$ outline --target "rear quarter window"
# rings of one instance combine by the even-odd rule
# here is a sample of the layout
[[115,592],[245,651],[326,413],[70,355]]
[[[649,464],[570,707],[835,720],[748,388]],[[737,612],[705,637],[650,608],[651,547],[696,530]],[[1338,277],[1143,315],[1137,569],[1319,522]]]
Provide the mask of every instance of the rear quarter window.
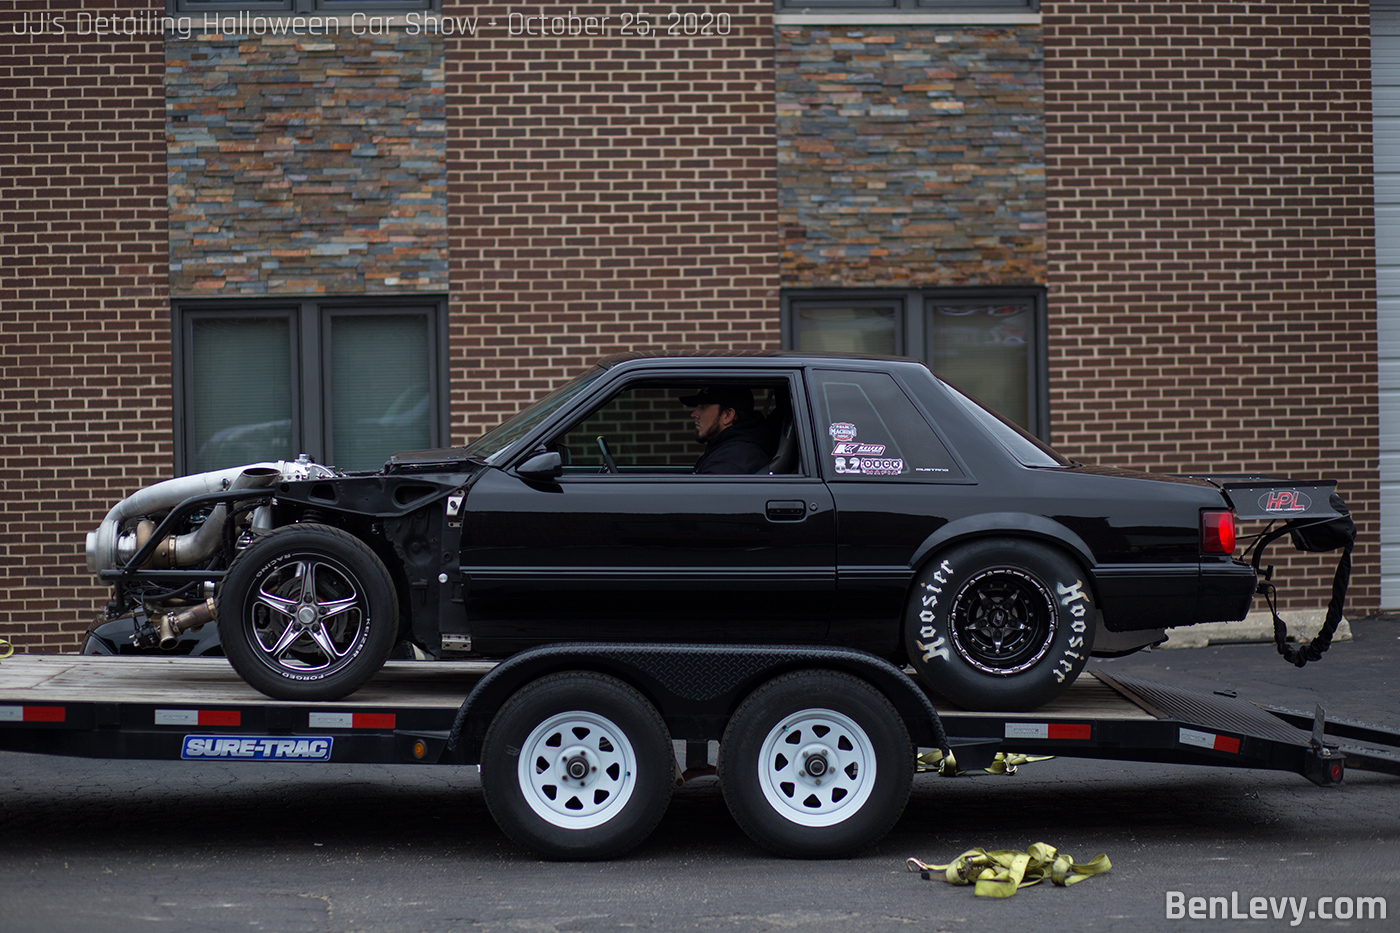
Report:
[[828,480],[905,481],[944,482],[962,479],[963,474],[935,432],[892,377],[884,373],[813,370],[812,375],[817,419],[817,443],[821,449],[824,474]]

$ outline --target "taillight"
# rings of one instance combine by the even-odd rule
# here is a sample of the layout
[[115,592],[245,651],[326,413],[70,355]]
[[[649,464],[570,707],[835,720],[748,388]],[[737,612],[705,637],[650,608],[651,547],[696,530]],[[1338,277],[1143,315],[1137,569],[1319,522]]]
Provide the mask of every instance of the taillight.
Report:
[[1232,511],[1212,511],[1201,512],[1201,547],[1203,552],[1209,554],[1232,554],[1235,548],[1236,538],[1235,517]]

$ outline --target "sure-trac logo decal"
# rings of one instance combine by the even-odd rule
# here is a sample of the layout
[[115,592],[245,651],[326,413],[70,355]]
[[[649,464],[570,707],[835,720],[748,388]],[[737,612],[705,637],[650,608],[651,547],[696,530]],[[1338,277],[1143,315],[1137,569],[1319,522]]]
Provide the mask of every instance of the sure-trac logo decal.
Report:
[[222,735],[187,735],[184,739],[181,754],[181,759],[206,760],[298,761],[330,761],[333,739],[328,736],[298,737],[276,736],[245,737]]

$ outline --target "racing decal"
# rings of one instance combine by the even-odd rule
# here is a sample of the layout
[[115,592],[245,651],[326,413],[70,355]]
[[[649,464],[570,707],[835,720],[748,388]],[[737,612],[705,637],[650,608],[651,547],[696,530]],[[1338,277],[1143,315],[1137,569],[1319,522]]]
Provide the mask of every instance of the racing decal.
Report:
[[880,456],[884,454],[887,446],[880,444],[867,444],[851,442],[842,442],[837,444],[832,452],[832,456],[846,456],[855,455]]
[[836,456],[834,467],[836,473],[849,475],[854,474],[871,476],[898,475],[904,472],[904,461],[900,458],[854,457]]
[[180,758],[190,760],[313,761],[330,762],[333,739],[328,736],[298,737],[274,736],[243,737],[223,735],[185,735]]
[[857,429],[855,425],[847,422],[832,423],[829,427],[829,434],[835,442],[849,442],[855,440],[857,433]]
[[1272,490],[1259,497],[1258,504],[1261,509],[1269,513],[1306,511],[1312,504],[1310,499],[1305,493],[1295,490]]
[[1083,580],[1077,580],[1069,586],[1057,582],[1056,587],[1062,607],[1066,607],[1073,618],[1071,625],[1072,635],[1061,658],[1057,663],[1053,672],[1057,683],[1063,683],[1065,679],[1074,669],[1071,659],[1082,661],[1086,657],[1077,650],[1084,647],[1084,637],[1087,627],[1085,617],[1088,607],[1088,596],[1083,590]]
[[942,595],[942,585],[946,584],[955,569],[943,559],[934,574],[931,582],[922,583],[923,592],[920,597],[922,607],[919,616],[921,624],[919,639],[915,641],[915,646],[921,654],[921,660],[927,662],[936,657],[945,661],[949,660],[949,651],[945,637],[939,635],[934,624],[939,595]]

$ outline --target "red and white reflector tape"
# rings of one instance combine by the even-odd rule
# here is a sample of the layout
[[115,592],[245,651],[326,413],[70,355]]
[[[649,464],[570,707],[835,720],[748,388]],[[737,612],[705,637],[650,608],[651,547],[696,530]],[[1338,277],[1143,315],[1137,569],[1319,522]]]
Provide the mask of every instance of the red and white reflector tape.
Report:
[[1090,740],[1092,736],[1092,723],[1015,723],[1009,722],[1005,725],[1004,737],[1010,739],[1075,740]]
[[1190,729],[1182,727],[1179,731],[1179,740],[1180,744],[1203,748],[1235,754],[1240,752],[1241,740],[1238,738]]
[[154,714],[154,725],[191,726],[215,726],[236,727],[241,725],[241,712],[236,710],[200,710],[178,709],[155,709]]
[[66,718],[66,708],[62,706],[34,706],[0,705],[0,722],[64,722]]
[[377,729],[392,730],[396,726],[396,714],[377,713],[312,712],[308,714],[308,727],[319,729]]

